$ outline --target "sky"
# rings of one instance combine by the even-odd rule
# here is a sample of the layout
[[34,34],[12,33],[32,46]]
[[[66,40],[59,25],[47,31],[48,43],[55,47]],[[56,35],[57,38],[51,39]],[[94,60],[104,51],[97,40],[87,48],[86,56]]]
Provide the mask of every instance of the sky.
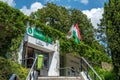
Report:
[[26,15],[28,16],[33,12],[37,11],[39,9],[43,8],[47,2],[51,2],[57,4],[59,6],[63,6],[67,8],[73,8],[71,9],[75,8],[82,11],[85,15],[86,14],[89,19],[91,19],[92,25],[93,23],[94,28],[97,28],[97,24],[101,22],[98,20],[102,18],[102,15],[104,10],[103,6],[104,8],[104,2],[109,1],[107,0],[0,0],[1,1],[5,2],[9,5],[20,10],[21,11]]

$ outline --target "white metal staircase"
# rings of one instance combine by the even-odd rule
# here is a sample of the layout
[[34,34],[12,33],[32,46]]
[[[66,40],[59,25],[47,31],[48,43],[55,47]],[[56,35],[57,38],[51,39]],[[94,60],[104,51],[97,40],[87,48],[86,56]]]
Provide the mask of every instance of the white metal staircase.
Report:
[[[80,58],[80,71],[74,71],[74,74],[69,72],[71,70],[73,69],[69,67],[66,67],[66,68],[60,68],[59,70],[61,70],[62,69],[63,70],[64,69],[66,74],[64,76],[47,76],[45,77],[45,76],[39,76],[38,71],[36,70],[36,62],[37,62],[37,57],[35,59],[31,68],[30,70],[29,73],[26,79],[26,80],[102,80],[101,77],[96,73],[96,71],[90,66],[89,63],[82,57]],[[9,80],[16,80],[17,77],[16,77],[16,75],[12,75],[11,78]],[[89,74],[90,69],[92,73],[92,75],[91,74]],[[66,72],[69,72],[69,74],[67,73]],[[19,78],[18,80],[20,80]]]
[[[86,58],[81,57],[80,60],[80,71],[78,72],[79,71],[74,71],[75,73],[74,74],[70,73],[68,75],[68,73],[63,76],[52,76],[51,77],[49,76],[44,77],[46,76],[39,76],[36,70],[36,64],[37,58],[35,59],[33,64],[27,77],[26,80],[38,80],[36,79],[41,80],[103,80],[101,78],[96,72],[85,59]],[[66,68],[61,68],[58,70],[63,69],[65,69],[65,74],[66,72],[67,71],[72,70],[72,69],[68,67]],[[90,69],[93,75],[90,75],[88,71],[89,70],[90,72]]]

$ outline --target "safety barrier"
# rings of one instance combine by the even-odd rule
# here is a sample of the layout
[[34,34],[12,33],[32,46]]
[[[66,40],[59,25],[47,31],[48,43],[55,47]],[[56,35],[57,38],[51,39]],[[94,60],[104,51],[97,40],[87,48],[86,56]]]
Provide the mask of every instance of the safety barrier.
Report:
[[16,74],[12,74],[10,78],[8,79],[11,80],[20,80],[20,79]]
[[36,57],[30,70],[26,79],[27,80],[37,80],[37,79],[38,75],[37,77],[36,67],[37,57]]
[[[83,71],[87,77],[88,80],[103,80],[101,78],[96,72],[85,59],[86,58],[81,57],[80,60],[80,65],[81,73]],[[91,72],[91,73],[90,74],[90,72]]]

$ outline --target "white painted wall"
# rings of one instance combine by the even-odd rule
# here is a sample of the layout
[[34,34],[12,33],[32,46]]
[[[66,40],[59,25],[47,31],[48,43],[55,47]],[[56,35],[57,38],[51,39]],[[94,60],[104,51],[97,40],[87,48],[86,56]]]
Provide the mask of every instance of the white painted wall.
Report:
[[41,40],[40,40],[28,35],[28,45],[39,50],[41,49],[42,50],[46,52],[53,52],[54,50],[54,45],[52,44],[50,44]]
[[49,59],[50,59],[50,63],[49,66],[50,64],[48,72],[48,76],[59,76],[60,75],[59,72],[60,61],[59,56],[60,58],[59,53],[59,42],[60,41],[56,40],[56,44],[54,45],[55,51],[52,55],[51,53]]

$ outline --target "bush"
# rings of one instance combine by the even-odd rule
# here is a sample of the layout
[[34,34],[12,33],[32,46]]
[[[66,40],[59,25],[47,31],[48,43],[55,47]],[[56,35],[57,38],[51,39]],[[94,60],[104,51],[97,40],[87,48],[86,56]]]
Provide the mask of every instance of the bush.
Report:
[[104,76],[105,80],[117,80],[116,75],[115,76],[114,72],[110,71],[106,71],[104,74]]
[[[117,78],[115,74],[112,69],[108,70],[105,70],[100,67],[94,67],[95,70],[102,79],[103,80],[117,80]],[[91,74],[93,77],[94,73],[93,75],[91,71],[88,72],[90,72],[90,76]]]
[[20,66],[19,64],[12,61],[11,60],[0,57],[0,80],[8,80],[12,74],[17,74],[20,78],[21,80],[25,80],[28,73],[28,70]]

